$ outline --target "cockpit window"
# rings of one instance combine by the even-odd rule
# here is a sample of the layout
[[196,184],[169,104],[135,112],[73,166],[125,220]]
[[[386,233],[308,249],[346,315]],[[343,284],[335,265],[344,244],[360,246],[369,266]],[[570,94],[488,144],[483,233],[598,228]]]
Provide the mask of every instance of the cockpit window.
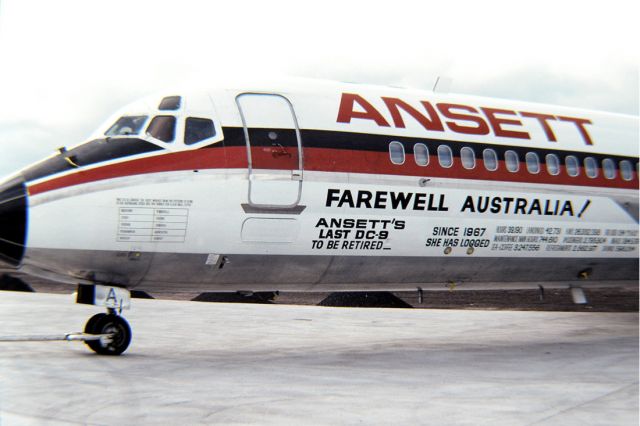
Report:
[[173,142],[175,138],[176,117],[172,116],[155,116],[147,128],[146,133],[151,136],[164,142]]
[[164,97],[161,101],[158,107],[159,110],[164,111],[172,111],[177,110],[180,108],[181,104],[181,97],[179,96],[167,96],[169,97]]
[[184,144],[190,145],[212,137],[215,135],[215,130],[213,121],[209,119],[188,117],[186,120]]
[[135,135],[139,134],[148,117],[146,116],[122,116],[105,132],[105,136],[114,137],[114,136]]

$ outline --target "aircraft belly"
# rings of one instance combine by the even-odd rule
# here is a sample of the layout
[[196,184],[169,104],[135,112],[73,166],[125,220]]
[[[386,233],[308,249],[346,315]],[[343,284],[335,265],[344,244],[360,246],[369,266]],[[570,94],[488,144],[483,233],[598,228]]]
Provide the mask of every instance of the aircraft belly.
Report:
[[207,264],[208,255],[175,253],[141,253],[137,258],[124,256],[114,252],[36,249],[29,253],[51,265],[65,265],[69,271],[88,280],[96,279],[103,282],[129,274],[130,281],[115,283],[150,291],[237,291],[241,290],[258,291],[263,290],[276,291],[399,290],[457,287],[510,288],[513,282],[525,287],[546,286],[592,285],[597,283],[634,280],[638,270],[638,259],[554,258],[432,258],[375,256],[336,256],[228,255],[222,268],[219,262]]

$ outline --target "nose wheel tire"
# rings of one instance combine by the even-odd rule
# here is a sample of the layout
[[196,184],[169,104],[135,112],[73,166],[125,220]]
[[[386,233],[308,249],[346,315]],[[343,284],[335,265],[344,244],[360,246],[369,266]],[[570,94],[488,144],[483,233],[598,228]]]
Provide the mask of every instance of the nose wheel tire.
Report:
[[103,313],[99,313],[91,317],[87,322],[85,326],[84,331],[85,333],[94,334],[94,330],[95,326],[100,319],[107,315],[107,314]]
[[99,340],[93,340],[84,342],[95,352],[101,355],[120,355],[127,349],[130,343],[132,335],[130,327],[126,320],[118,315],[101,313],[93,316],[88,321],[85,326],[85,333],[94,334],[109,334],[113,336],[109,339],[104,338]]

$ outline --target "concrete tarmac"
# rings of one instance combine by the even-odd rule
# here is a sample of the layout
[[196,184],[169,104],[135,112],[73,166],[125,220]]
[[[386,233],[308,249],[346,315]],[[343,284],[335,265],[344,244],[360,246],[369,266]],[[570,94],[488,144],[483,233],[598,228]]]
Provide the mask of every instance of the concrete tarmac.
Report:
[[[124,314],[133,328],[133,344],[122,357],[96,356],[80,342],[0,342],[0,422],[1,426],[31,424],[137,425],[142,424],[332,424],[531,425],[638,425],[638,313],[588,313],[446,310],[360,309],[303,306],[216,304],[177,301],[133,300],[133,309]],[[70,296],[61,295],[0,292],[0,336],[57,334],[82,330],[87,319],[100,309],[72,303]]]

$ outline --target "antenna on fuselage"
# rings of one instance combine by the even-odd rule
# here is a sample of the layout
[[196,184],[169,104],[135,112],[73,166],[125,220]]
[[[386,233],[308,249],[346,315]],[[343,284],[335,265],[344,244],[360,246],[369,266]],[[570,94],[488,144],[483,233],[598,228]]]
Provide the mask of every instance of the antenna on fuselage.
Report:
[[433,92],[443,93],[447,93],[450,91],[453,81],[451,78],[447,77],[438,76],[432,90],[433,90]]

